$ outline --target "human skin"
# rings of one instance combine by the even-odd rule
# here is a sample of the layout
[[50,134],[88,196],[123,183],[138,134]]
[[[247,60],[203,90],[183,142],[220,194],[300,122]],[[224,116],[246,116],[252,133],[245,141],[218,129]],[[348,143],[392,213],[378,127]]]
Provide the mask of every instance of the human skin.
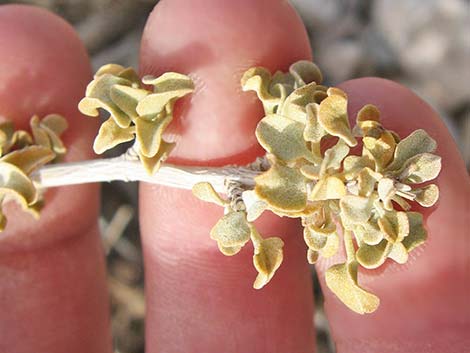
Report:
[[[146,278],[146,353],[207,352],[302,353],[315,351],[312,286],[300,227],[296,222],[265,214],[257,226],[265,236],[281,236],[285,242],[285,260],[272,281],[262,290],[251,289],[256,273],[252,265],[252,249],[249,245],[234,257],[223,257],[208,232],[222,214],[220,208],[197,201],[190,192],[142,183],[140,191],[140,216]],[[458,353],[470,347],[470,305],[467,298],[469,291],[470,249],[469,245],[470,185],[464,164],[450,135],[434,111],[411,91],[393,82],[376,78],[362,78],[339,84],[349,95],[350,118],[366,103],[376,104],[381,111],[385,127],[405,135],[418,128],[423,128],[439,143],[438,153],[443,159],[443,169],[437,181],[441,191],[440,201],[434,208],[425,211],[429,239],[407,266],[388,265],[384,271],[364,274],[360,278],[365,287],[378,294],[382,302],[376,313],[363,316],[350,312],[323,284],[327,314],[339,353],[399,352]],[[285,69],[295,60],[311,58],[308,39],[299,17],[284,0],[191,0],[162,0],[151,14],[143,34],[140,73],[157,75],[170,70],[189,74],[196,82],[196,91],[178,105],[171,131],[179,144],[172,157],[175,163],[205,165],[246,164],[263,153],[254,136],[255,125],[264,114],[254,94],[241,92],[239,84],[242,73],[251,66],[262,65],[272,70]],[[97,203],[96,189],[91,185],[52,191],[42,221],[13,224],[0,237],[0,278],[4,279],[0,285],[0,352],[39,352],[99,352],[110,351],[103,263],[96,227]],[[0,57],[0,73],[16,72],[0,91],[0,113],[23,123],[33,113],[61,112],[69,116],[72,129],[66,140],[70,147],[70,159],[89,159],[91,140],[97,128],[90,119],[80,118],[75,106],[90,76],[88,60],[81,45],[68,27],[45,11],[0,6],[0,43],[2,53],[11,53],[23,28],[34,19],[45,35],[53,31],[55,40],[41,47],[41,41],[26,38],[23,49]],[[29,75],[16,67],[25,60],[42,72],[59,69],[47,60],[36,60],[47,52],[60,62],[67,62],[59,79],[17,87],[18,81],[31,81]],[[8,21],[16,10],[26,17],[24,21]],[[44,89],[56,84],[62,88],[49,95]],[[12,210],[10,218],[23,219],[21,213]],[[19,108],[18,99],[31,105]],[[65,52],[59,43],[71,45]]]

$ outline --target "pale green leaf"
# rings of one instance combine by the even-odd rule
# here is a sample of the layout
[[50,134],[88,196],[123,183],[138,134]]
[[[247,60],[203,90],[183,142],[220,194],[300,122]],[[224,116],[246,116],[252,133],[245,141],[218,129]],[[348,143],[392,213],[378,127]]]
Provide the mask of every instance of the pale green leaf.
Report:
[[94,141],[93,148],[96,154],[101,154],[117,145],[134,139],[135,128],[133,127],[122,128],[118,126],[113,118],[110,118],[101,124],[98,134]]
[[219,245],[219,248],[231,248],[234,252],[236,249],[240,250],[250,238],[251,231],[247,221],[245,212],[234,212],[232,211],[222,217],[211,230],[210,234],[211,238],[217,241]]
[[301,211],[306,208],[307,198],[307,190],[306,186],[307,180],[298,170],[277,164],[273,164],[270,169],[255,178],[256,185],[255,192],[259,199],[263,200],[272,208],[282,211]]
[[268,115],[260,121],[256,129],[256,135],[259,142],[267,152],[274,154],[278,158],[284,161],[293,161],[304,158],[314,163],[314,157],[307,147],[306,143],[303,138],[303,133],[305,125],[296,121],[277,115]]
[[283,259],[283,247],[284,243],[279,237],[270,237],[272,238],[263,239],[255,248],[255,253],[253,257],[253,262],[255,267],[258,272],[258,276],[257,276],[253,286],[256,289],[260,289],[266,285],[270,281],[281,264]]
[[359,314],[372,313],[378,308],[380,301],[378,297],[360,287],[357,282],[357,262],[352,262],[348,264],[345,263],[332,266],[325,273],[326,284],[341,301],[352,310]]
[[395,170],[400,169],[406,161],[415,156],[419,154],[426,153],[430,153],[434,152],[437,146],[436,141],[429,136],[426,131],[420,129],[413,132],[408,136],[399,142],[396,147],[394,154],[394,158],[390,165],[387,166],[387,170]]
[[192,187],[192,191],[193,195],[202,200],[202,201],[209,202],[216,204],[223,207],[226,205],[226,201],[221,198],[210,183],[206,182],[199,182]]

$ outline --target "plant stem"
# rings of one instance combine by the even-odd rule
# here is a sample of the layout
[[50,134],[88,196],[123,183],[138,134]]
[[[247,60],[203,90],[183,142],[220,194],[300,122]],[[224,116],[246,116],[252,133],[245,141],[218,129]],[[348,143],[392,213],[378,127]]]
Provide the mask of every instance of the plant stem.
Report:
[[138,160],[132,160],[125,155],[119,157],[104,159],[99,159],[80,162],[47,165],[31,174],[31,178],[39,188],[46,188],[89,183],[119,181],[141,181],[184,189],[191,189],[195,183],[204,181],[211,183],[218,192],[226,193],[225,184],[227,180],[233,180],[247,186],[254,186],[253,178],[261,172],[247,167],[226,166],[222,167],[205,167],[179,166],[168,164],[163,164],[156,174],[149,175]]

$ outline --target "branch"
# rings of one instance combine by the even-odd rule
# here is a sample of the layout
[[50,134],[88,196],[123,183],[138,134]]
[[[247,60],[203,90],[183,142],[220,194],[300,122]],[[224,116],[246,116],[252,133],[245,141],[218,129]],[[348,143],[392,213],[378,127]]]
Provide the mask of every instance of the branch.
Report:
[[149,175],[138,160],[127,154],[118,157],[92,160],[72,163],[65,163],[45,166],[33,173],[31,178],[39,188],[47,188],[79,184],[100,182],[123,181],[127,182],[136,181],[141,181],[173,187],[183,189],[191,189],[195,183],[205,181],[211,183],[218,192],[226,193],[225,184],[227,180],[235,181],[247,186],[255,186],[253,178],[261,172],[250,167],[227,166],[223,167],[208,167],[178,166],[164,163],[155,175]]

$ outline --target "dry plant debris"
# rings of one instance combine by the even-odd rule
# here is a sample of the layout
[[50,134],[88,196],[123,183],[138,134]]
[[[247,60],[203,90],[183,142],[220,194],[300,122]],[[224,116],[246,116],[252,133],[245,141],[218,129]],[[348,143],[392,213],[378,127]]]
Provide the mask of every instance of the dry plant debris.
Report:
[[[225,255],[235,255],[250,239],[254,246],[253,262],[259,274],[254,283],[254,288],[261,288],[269,282],[282,262],[283,241],[277,237],[263,239],[251,223],[267,209],[280,216],[300,218],[304,229],[304,239],[308,247],[307,260],[314,264],[320,257],[329,258],[337,254],[342,240],[347,257],[344,262],[331,266],[326,272],[326,283],[339,299],[352,310],[361,314],[374,312],[379,305],[379,298],[358,285],[358,270],[360,266],[367,269],[379,268],[388,258],[400,264],[407,262],[409,252],[425,242],[426,234],[421,213],[411,211],[411,201],[426,207],[432,207],[438,199],[439,191],[437,185],[426,183],[438,177],[441,167],[441,158],[434,154],[436,143],[424,130],[416,130],[403,139],[381,125],[379,108],[369,104],[363,107],[356,116],[356,126],[351,129],[347,109],[347,94],[340,89],[321,85],[322,75],[317,66],[309,61],[299,61],[291,66],[288,73],[277,72],[273,75],[264,68],[252,68],[245,73],[241,81],[244,91],[254,90],[262,102],[266,115],[259,123],[256,130],[257,139],[266,151],[270,168],[255,178],[255,189],[244,189],[224,200],[208,183],[197,184],[192,191],[198,198],[223,206],[226,213],[212,229],[211,236]],[[362,154],[350,156],[350,148],[358,145],[358,140],[362,140]],[[241,197],[244,202],[231,202],[233,197]]]
[[23,130],[15,131],[13,123],[9,121],[0,123],[0,231],[4,231],[7,221],[1,209],[4,203],[14,199],[25,211],[38,218],[43,205],[43,195],[30,178],[30,174],[48,163],[58,161],[65,154],[66,149],[59,136],[67,129],[68,123],[62,116],[55,114],[50,114],[41,119],[36,115],[31,118],[30,123],[32,134]]

